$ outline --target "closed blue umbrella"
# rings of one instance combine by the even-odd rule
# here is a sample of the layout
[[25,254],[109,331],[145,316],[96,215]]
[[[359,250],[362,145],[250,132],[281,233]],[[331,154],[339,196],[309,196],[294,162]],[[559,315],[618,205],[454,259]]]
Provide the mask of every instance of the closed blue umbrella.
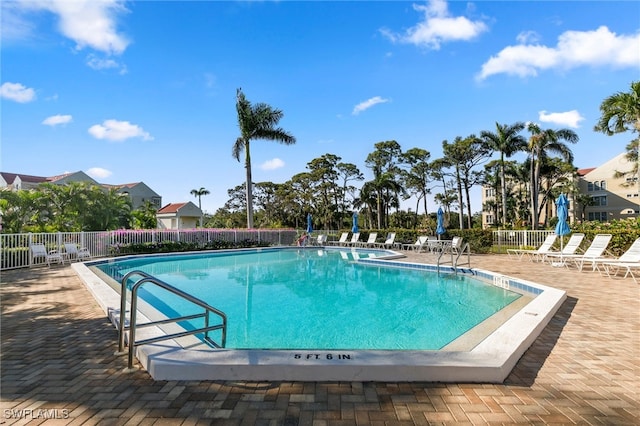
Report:
[[309,213],[308,212],[307,219],[307,226],[306,231],[309,235],[310,234],[313,232],[312,221],[312,215]]
[[444,226],[444,213],[441,207],[440,207],[437,212],[437,221],[436,234],[439,236],[445,233],[447,231],[446,230]]
[[359,232],[358,221],[358,215],[355,211],[353,214],[352,220],[353,219],[352,229],[352,233],[356,233]]
[[[567,222],[568,212],[568,200],[565,194],[560,194],[556,201],[557,211],[557,215],[558,221],[555,230],[556,235],[561,236],[561,237],[570,233],[572,232]],[[561,252],[562,250],[563,240],[560,238],[561,246]]]

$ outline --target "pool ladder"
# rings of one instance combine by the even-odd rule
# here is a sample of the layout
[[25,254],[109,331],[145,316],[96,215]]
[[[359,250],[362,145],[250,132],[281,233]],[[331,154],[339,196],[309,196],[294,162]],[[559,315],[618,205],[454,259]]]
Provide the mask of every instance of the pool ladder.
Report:
[[466,264],[471,266],[470,259],[470,247],[468,242],[463,242],[461,239],[457,247],[449,247],[440,251],[437,260],[437,273],[439,274],[440,270],[441,260],[442,256],[446,253],[450,253],[451,257],[451,263],[456,275],[458,271],[458,262],[461,256],[466,253],[467,255],[467,260]]
[[[117,354],[124,354],[125,334],[129,331],[128,346],[128,370],[133,370],[133,360],[136,346],[182,337],[199,333],[204,333],[204,340],[212,346],[218,348],[223,348],[226,344],[227,318],[225,313],[209,305],[205,302],[165,282],[142,271],[137,270],[127,273],[121,280],[121,295],[120,320],[118,325],[119,335],[119,344]],[[177,296],[190,302],[204,309],[202,313],[137,324],[137,304],[139,288],[147,282],[162,288]],[[181,321],[197,319],[204,318],[205,323],[203,327],[191,330],[144,339],[139,341],[134,340],[137,328],[173,323]],[[136,275],[142,277],[131,286],[131,294],[129,326],[125,325],[127,294],[127,280]],[[209,331],[222,330],[221,342],[217,344],[209,335]],[[211,313],[221,318],[221,324],[209,325]]]

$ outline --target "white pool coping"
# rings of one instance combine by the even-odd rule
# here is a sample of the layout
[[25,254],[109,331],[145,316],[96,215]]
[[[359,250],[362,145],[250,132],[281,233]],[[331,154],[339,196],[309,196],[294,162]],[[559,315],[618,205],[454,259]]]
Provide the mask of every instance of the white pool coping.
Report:
[[[525,352],[533,343],[555,314],[567,297],[564,291],[524,280],[498,275],[489,271],[466,268],[463,272],[486,277],[498,276],[497,284],[522,286],[540,293],[470,351],[421,351],[351,350],[257,350],[211,349],[199,344],[186,349],[184,339],[180,344],[172,339],[136,347],[136,357],[155,380],[227,380],[250,381],[355,381],[412,382],[502,383]],[[119,319],[120,294],[97,276],[83,263],[74,263],[72,267],[109,318],[116,324]],[[161,332],[155,327],[138,329],[136,340]],[[402,267],[413,267],[421,269],[433,269],[433,265],[426,265],[402,262]],[[366,262],[386,263],[398,267],[400,262],[380,260]],[[145,317],[141,314],[139,322],[145,322]],[[126,354],[122,362],[126,367]]]

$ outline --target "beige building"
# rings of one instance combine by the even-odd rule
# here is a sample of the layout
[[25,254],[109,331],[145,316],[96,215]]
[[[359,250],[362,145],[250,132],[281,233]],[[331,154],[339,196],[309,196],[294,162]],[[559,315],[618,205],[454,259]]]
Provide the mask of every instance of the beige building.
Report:
[[[634,165],[626,159],[626,153],[621,153],[598,167],[579,169],[576,184],[580,194],[589,197],[591,201],[582,204],[576,201],[575,197],[569,196],[569,221],[605,221],[638,217],[640,213],[640,187],[637,174],[632,173]],[[495,203],[496,199],[495,189],[484,186],[482,190],[482,224],[485,229],[491,227],[496,223],[495,211],[487,210],[485,206]],[[555,215],[555,208],[550,203],[540,217],[540,221],[544,221],[547,214],[551,216]]]
[[581,194],[585,194],[591,198],[590,204],[583,206],[577,205],[575,215],[578,220],[597,221],[606,221],[614,219],[622,219],[638,217],[640,213],[640,187],[637,174],[632,172],[633,164],[626,159],[626,153],[622,153],[598,167],[594,168],[579,170],[578,186]]
[[156,209],[160,208],[162,204],[162,197],[142,182],[116,185],[101,184],[82,171],[79,171],[50,177],[45,177],[5,172],[0,172],[0,190],[6,188],[13,191],[34,189],[39,185],[43,183],[50,183],[59,185],[63,185],[72,182],[85,182],[111,189],[114,188],[120,193],[128,195],[132,203],[132,207],[134,210],[142,207],[147,200],[152,202]]
[[156,215],[159,229],[189,229],[196,228],[200,220],[202,213],[201,209],[191,202],[187,202],[185,203],[171,203],[161,208]]

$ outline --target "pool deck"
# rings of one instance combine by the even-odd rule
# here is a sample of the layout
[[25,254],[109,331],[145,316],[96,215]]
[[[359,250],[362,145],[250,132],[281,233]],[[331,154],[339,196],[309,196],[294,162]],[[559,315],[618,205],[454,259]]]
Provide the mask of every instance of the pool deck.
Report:
[[[1,424],[174,425],[208,424],[225,425],[298,425],[525,424],[579,424],[640,425],[640,286],[631,279],[601,277],[597,272],[585,272],[516,260],[503,255],[473,255],[470,265],[566,290],[568,297],[547,327],[521,359],[503,384],[460,384],[365,382],[242,382],[220,381],[154,381],[144,370],[125,373],[126,357],[113,355],[117,348],[117,332],[70,266],[55,266],[2,272],[0,289],[1,303]],[[408,261],[428,261],[425,254],[409,254]]]

